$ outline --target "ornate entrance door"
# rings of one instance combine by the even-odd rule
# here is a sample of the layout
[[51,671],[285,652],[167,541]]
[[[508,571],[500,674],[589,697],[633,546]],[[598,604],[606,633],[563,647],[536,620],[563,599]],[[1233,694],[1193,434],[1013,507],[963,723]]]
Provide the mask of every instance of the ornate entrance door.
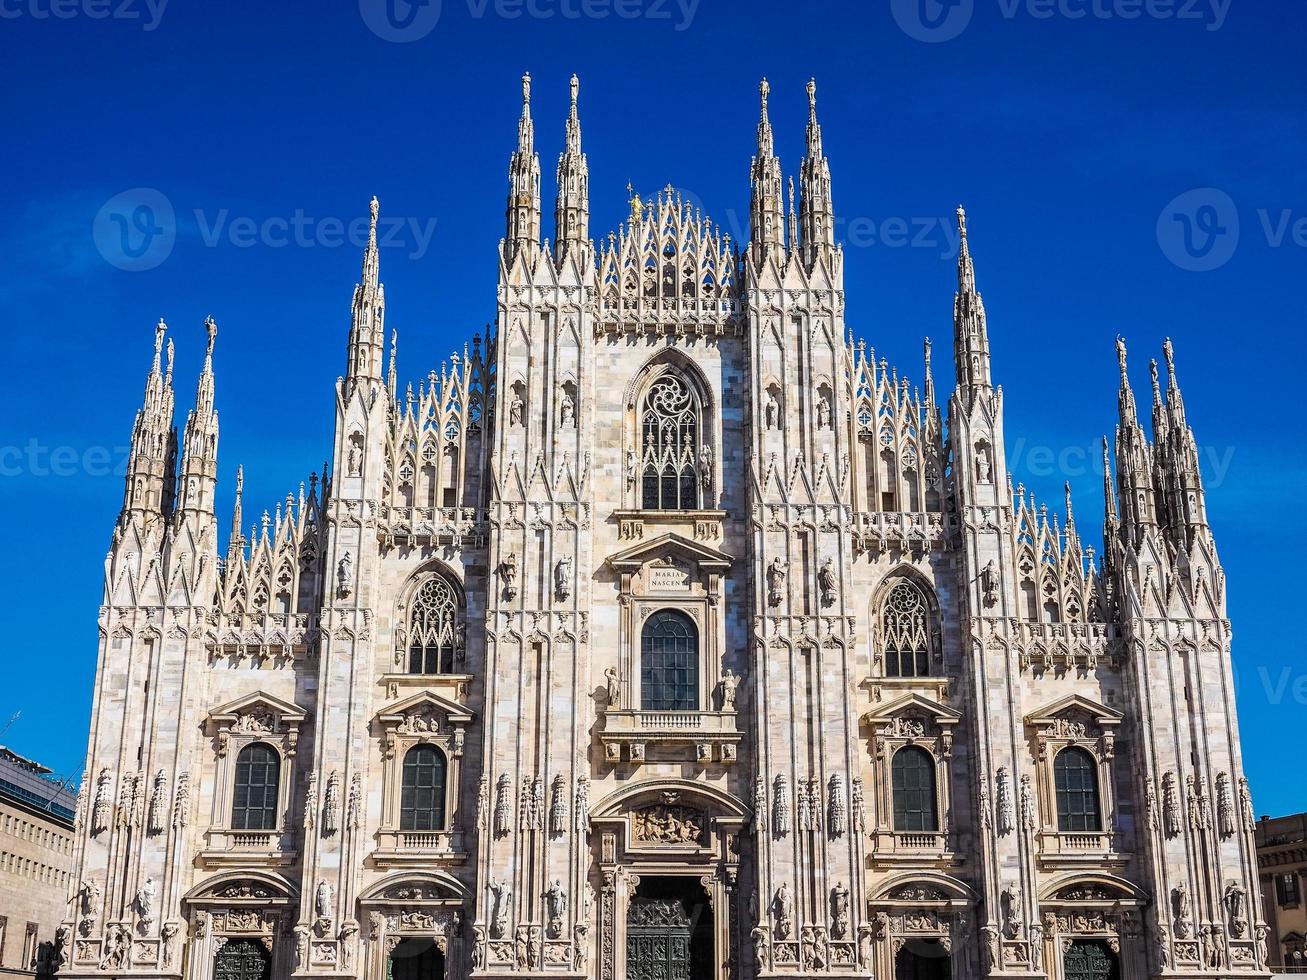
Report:
[[1064,980],[1118,980],[1119,974],[1117,956],[1100,940],[1073,941],[1064,954]]
[[637,899],[631,904],[627,922],[627,975],[630,980],[691,980],[691,957],[690,953],[691,923],[680,901],[672,899]]
[[271,973],[271,960],[267,951],[259,941],[251,939],[228,939],[216,953],[214,964],[214,980],[269,980]]

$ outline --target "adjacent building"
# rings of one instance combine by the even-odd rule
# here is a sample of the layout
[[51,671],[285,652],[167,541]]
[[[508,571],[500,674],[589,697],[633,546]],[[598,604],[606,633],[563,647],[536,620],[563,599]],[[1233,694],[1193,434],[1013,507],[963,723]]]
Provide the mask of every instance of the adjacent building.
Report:
[[1084,544],[1068,486],[1064,510],[1039,501],[1008,474],[1001,352],[993,351],[964,212],[954,296],[940,299],[953,383],[937,386],[932,346],[913,372],[889,365],[848,321],[831,172],[810,84],[805,153],[794,181],[776,156],[765,82],[749,174],[750,238],[737,244],[673,190],[631,199],[628,221],[593,239],[575,78],[557,171],[553,234],[545,238],[529,82],[525,78],[497,269],[494,328],[406,384],[380,278],[376,199],[338,381],[321,392],[336,427],[328,469],[247,518],[240,472],[225,548],[214,503],[219,471],[213,320],[194,403],[177,437],[172,343],[159,323],[105,572],[97,679],[77,837],[77,881],[58,951],[63,976],[262,980],[271,978],[705,980],[841,977],[884,980],[1224,978],[1266,974],[1266,935],[1234,702],[1225,584],[1170,342],[1151,371],[1151,434],[1143,427],[1120,340],[1114,455],[1106,442],[1102,555]]
[[0,977],[46,975],[53,971],[57,929],[66,917],[74,860],[74,789],[51,777],[51,770],[0,745]]
[[1264,917],[1269,927],[1270,947],[1270,964],[1274,969],[1289,972],[1307,972],[1307,903],[1304,899],[1304,888],[1307,883],[1307,813],[1275,818],[1264,816],[1257,822],[1255,835],[1264,906]]

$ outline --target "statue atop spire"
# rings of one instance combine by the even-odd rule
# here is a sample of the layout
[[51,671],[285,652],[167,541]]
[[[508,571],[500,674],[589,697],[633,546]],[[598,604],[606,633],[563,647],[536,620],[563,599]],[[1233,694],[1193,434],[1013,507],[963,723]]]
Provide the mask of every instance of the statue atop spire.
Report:
[[348,344],[346,380],[350,391],[362,381],[380,381],[384,340],[384,290],[379,277],[379,253],[376,233],[379,216],[379,201],[374,195],[369,204],[370,220],[369,238],[363,254],[360,282],[355,287]]
[[214,408],[215,388],[213,368],[213,352],[217,334],[217,324],[212,316],[207,316],[204,323],[207,341],[203,366],[197,382],[195,405],[188,414],[182,437],[183,452],[178,517],[188,513],[211,518],[214,513],[219,425],[218,414]]
[[955,357],[958,386],[972,394],[981,390],[992,390],[989,347],[986,316],[982,299],[976,285],[975,270],[968,239],[965,208],[958,206],[957,211],[959,238],[958,280],[954,311]]
[[780,163],[774,153],[774,140],[768,113],[769,83],[764,77],[759,84],[760,102],[760,118],[757,131],[757,151],[751,166],[751,238],[755,261],[761,261],[764,256],[776,250],[783,257],[785,242],[784,190]]
[[557,194],[555,210],[555,257],[560,266],[568,252],[576,252],[581,262],[588,265],[594,250],[588,236],[589,207],[588,164],[581,147],[581,130],[578,107],[579,81],[574,73],[570,80],[570,107],[565,132],[565,148],[559,159],[556,175]]
[[534,148],[533,123],[530,110],[531,77],[528,71],[522,77],[522,108],[519,121],[517,146],[510,161],[505,247],[505,258],[507,262],[525,245],[539,246],[540,241],[541,216],[540,207],[540,177],[539,160]]
[[135,417],[127,470],[123,509],[120,518],[120,526],[133,516],[145,519],[170,516],[175,494],[175,472],[177,436],[173,422],[174,394],[172,386],[172,344],[168,341],[166,369],[163,362],[167,324],[161,316],[155,326],[152,364],[146,380],[142,404]]
[[802,249],[806,264],[811,268],[821,259],[832,256],[835,251],[833,197],[829,164],[824,155],[821,130],[816,113],[816,90],[815,79],[810,79],[807,85],[809,116],[806,132],[806,152],[801,165],[800,189],[802,233]]

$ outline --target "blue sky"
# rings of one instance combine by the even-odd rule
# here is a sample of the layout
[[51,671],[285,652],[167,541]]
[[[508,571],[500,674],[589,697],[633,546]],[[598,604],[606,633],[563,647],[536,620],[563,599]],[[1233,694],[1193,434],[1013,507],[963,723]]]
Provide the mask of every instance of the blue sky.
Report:
[[[400,330],[400,377],[417,380],[493,316],[495,263],[522,71],[530,70],[548,215],[571,72],[578,73],[596,236],[624,217],[627,181],[647,196],[673,183],[737,237],[744,231],[760,76],[772,81],[772,116],[786,173],[798,171],[809,75],[815,75],[845,248],[849,325],[903,371],[919,379],[922,337],[949,351],[954,207],[965,202],[991,326],[995,376],[1005,386],[1010,463],[1016,476],[1059,507],[1063,480],[1072,480],[1082,531],[1097,540],[1102,505],[1096,441],[1115,424],[1115,334],[1128,338],[1136,390],[1147,392],[1147,361],[1170,335],[1208,475],[1210,515],[1227,569],[1245,757],[1259,814],[1307,810],[1298,779],[1282,779],[1281,746],[1298,744],[1307,711],[1297,520],[1307,473],[1298,403],[1304,348],[1300,283],[1307,251],[1303,37],[1307,6],[1235,0],[878,0],[850,4],[695,0],[450,0],[413,8],[404,0],[259,3],[142,0],[0,0],[0,98],[10,146],[0,163],[0,309],[10,326],[0,445],[0,500],[10,528],[2,561],[6,683],[0,689],[0,741],[67,774],[81,766],[94,669],[103,558],[121,499],[120,464],[149,359],[153,322],[165,315],[178,345],[179,425],[192,398],[208,313],[216,318],[222,526],[238,461],[245,464],[248,516],[293,490],[327,455],[359,250],[349,232],[375,193],[396,230],[381,256],[391,324]],[[133,222],[143,200],[175,217],[138,259],[114,247],[115,220]]]

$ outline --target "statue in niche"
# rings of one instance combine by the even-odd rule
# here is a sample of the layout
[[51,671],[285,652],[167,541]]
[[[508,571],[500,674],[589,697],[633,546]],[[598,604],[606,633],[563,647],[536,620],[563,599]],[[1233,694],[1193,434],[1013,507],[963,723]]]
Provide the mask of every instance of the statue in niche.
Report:
[[570,597],[572,588],[572,578],[573,558],[569,555],[565,555],[556,563],[554,571],[554,582],[556,598],[560,601],[565,601]]
[[606,679],[606,686],[607,706],[611,709],[615,710],[620,708],[620,679],[616,668],[610,666],[603,672]]
[[782,884],[777,891],[773,904],[773,910],[776,921],[776,935],[778,939],[788,939],[792,932],[794,924],[794,898],[787,882]]
[[828,557],[819,569],[817,578],[820,592],[820,598],[823,606],[830,606],[835,603],[837,595],[837,583],[833,565],[833,558]]
[[987,444],[982,442],[977,444],[975,454],[976,479],[978,483],[987,484],[991,482],[992,474],[992,467]]
[[774,430],[778,427],[779,407],[777,400],[774,394],[769,392],[765,409],[765,416],[766,428],[769,430]]
[[771,607],[780,606],[783,596],[783,592],[786,581],[788,564],[778,555],[772,561],[767,569],[768,603]]
[[515,427],[522,427],[524,423],[525,403],[520,394],[515,389],[513,397],[510,403],[510,424]]
[[818,429],[823,430],[831,429],[832,419],[832,411],[829,402],[825,396],[818,395],[817,404],[817,419]]
[[736,707],[736,692],[741,678],[728,667],[724,670],[721,683],[722,691],[722,711],[734,711]]
[[565,390],[560,403],[560,427],[565,428],[575,428],[575,405],[570,395]]
[[503,593],[506,601],[513,601],[517,595],[516,583],[517,569],[517,555],[511,551],[498,567],[499,576],[503,584]]

